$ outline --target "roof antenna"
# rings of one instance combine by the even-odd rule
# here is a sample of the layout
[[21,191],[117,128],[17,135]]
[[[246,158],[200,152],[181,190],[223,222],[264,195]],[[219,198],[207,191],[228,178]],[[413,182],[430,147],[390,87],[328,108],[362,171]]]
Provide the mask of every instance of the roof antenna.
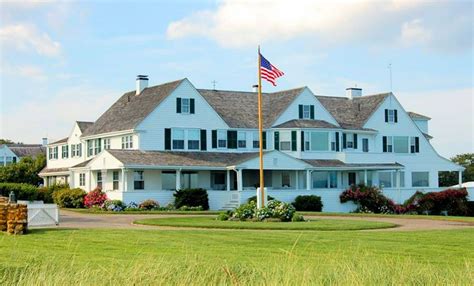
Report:
[[392,83],[392,63],[390,62],[388,66],[389,71],[390,87],[390,92],[393,92]]
[[216,90],[216,87],[217,81],[213,80],[211,83],[213,84],[213,90]]

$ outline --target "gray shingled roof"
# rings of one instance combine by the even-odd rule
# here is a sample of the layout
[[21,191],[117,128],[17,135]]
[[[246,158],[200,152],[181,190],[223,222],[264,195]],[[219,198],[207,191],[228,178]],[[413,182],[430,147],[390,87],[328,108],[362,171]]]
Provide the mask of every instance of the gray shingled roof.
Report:
[[125,165],[150,166],[181,166],[204,167],[223,167],[232,166],[258,156],[258,153],[254,152],[248,153],[231,153],[209,152],[186,152],[164,151],[151,151],[129,150],[106,150],[114,157]]
[[20,157],[20,158],[29,156],[34,157],[35,157],[40,154],[45,154],[46,152],[46,148],[40,144],[7,144],[7,145],[12,152],[16,154],[16,156]]
[[78,121],[76,121],[82,133],[84,133],[87,128],[88,128],[94,124],[94,122]]
[[340,128],[340,127],[323,120],[310,120],[298,119],[294,119],[283,123],[273,127],[276,128]]
[[88,164],[93,158],[90,159],[85,161],[71,167],[71,168],[75,168],[84,167],[88,165]]
[[431,120],[431,118],[427,116],[417,113],[409,111],[407,112],[410,117],[414,119],[420,119]]
[[[198,89],[198,91],[231,128],[258,128],[258,100],[257,93],[253,92],[231,91],[216,90]],[[305,87],[271,93],[262,93],[262,106],[264,121],[264,128],[270,128],[275,121],[294,99],[303,91]]]
[[66,143],[68,141],[68,137],[63,138],[61,139],[48,144],[49,145],[57,144],[62,143]]
[[69,170],[69,168],[68,167],[60,168],[50,168],[44,167],[39,173],[39,175],[47,174],[51,173],[68,172]]
[[370,95],[358,97],[359,98],[350,99],[343,97],[315,96],[321,103],[332,115],[341,126],[346,129],[362,129],[365,123],[381,104],[391,93],[384,93],[382,94]]
[[302,159],[309,164],[314,167],[337,168],[385,168],[383,169],[390,168],[399,168],[404,166],[400,164],[395,162],[396,163],[363,163],[359,164],[351,163],[345,163],[339,160],[312,159]]
[[184,79],[175,81],[151,87],[146,88],[141,92],[139,96],[135,96],[135,91],[131,91],[124,94],[103,114],[101,115],[93,125],[86,129],[82,136],[86,136],[117,131],[133,129],[165,99]]

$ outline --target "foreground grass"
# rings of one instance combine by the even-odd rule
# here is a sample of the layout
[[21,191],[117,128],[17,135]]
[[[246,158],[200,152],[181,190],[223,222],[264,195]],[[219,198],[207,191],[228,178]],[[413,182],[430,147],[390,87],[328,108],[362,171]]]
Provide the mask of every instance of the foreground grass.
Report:
[[190,230],[170,231],[148,230],[35,230],[24,236],[15,236],[0,235],[0,285],[222,285],[311,285],[326,284],[349,285],[472,285],[474,281],[474,249],[474,229],[442,231],[406,232],[367,232],[351,231],[317,232],[279,231]]
[[181,217],[177,218],[157,218],[138,220],[133,223],[137,224],[161,226],[181,227],[202,228],[233,229],[256,229],[279,230],[315,230],[324,231],[347,230],[355,230],[372,229],[396,227],[396,225],[391,223],[381,222],[342,220],[314,220],[303,222],[262,222],[240,221],[220,221],[215,219],[215,217]]

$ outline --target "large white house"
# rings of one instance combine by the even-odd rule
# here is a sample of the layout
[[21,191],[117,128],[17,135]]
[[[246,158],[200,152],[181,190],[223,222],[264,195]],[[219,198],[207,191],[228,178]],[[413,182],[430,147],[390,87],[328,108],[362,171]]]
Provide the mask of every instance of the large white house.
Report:
[[[125,93],[94,122],[76,122],[68,137],[48,145],[48,166],[40,173],[46,184],[65,182],[88,191],[100,186],[110,198],[139,203],[146,199],[154,199],[163,205],[173,201],[173,190],[185,188],[203,188],[208,190],[211,209],[233,208],[255,194],[259,178],[257,96],[255,92],[196,89],[187,78],[148,88],[148,77],[138,76],[135,90]],[[277,199],[290,202],[298,195],[313,194],[323,197],[324,211],[348,211],[355,207],[350,204],[339,204],[339,194],[352,184],[364,183],[381,187],[386,195],[401,203],[416,191],[438,191],[438,171],[458,171],[461,179],[462,167],[440,156],[430,143],[428,124],[429,118],[419,114],[407,112],[392,93],[363,95],[360,88],[347,88],[345,97],[316,96],[307,86],[295,89],[263,94],[265,186],[269,195]]]

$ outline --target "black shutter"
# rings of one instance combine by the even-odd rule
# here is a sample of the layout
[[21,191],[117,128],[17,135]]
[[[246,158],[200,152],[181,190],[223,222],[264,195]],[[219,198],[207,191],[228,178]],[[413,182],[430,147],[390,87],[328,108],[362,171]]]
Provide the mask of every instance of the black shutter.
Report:
[[262,131],[262,139],[263,143],[262,145],[263,149],[264,149],[268,148],[265,146],[267,146],[266,141],[266,137],[267,139],[266,135],[266,131]]
[[387,137],[385,136],[383,136],[383,152],[387,152]]
[[217,130],[212,130],[212,148],[217,148]]
[[343,149],[346,149],[347,145],[347,140],[346,135],[347,134],[343,133],[343,142],[342,146],[343,144]]
[[204,129],[203,128],[200,132],[200,144],[201,150],[205,151],[206,149],[207,151],[207,131]]
[[291,132],[291,145],[292,151],[297,151],[297,132],[298,131],[294,130],[292,131]]
[[305,149],[304,135],[304,131],[301,131],[301,151],[304,151]]
[[388,109],[385,109],[385,122],[388,122]]
[[195,113],[195,100],[196,99],[192,98],[190,100],[190,113],[193,114]]
[[165,128],[165,150],[171,150],[171,129],[169,128]]
[[179,98],[176,98],[176,111],[177,113],[181,113],[181,98],[177,97]]
[[316,118],[315,117],[314,105],[310,105],[310,118],[312,119]]
[[358,143],[357,145],[358,141],[357,143],[358,139],[357,134],[353,134],[353,145],[354,149],[357,149],[358,147]]
[[415,152],[418,153],[419,153],[419,137],[415,137]]
[[274,148],[275,150],[279,150],[279,133],[280,132],[276,131],[274,133]]
[[394,113],[394,122],[397,123],[398,122],[398,118],[397,111],[395,108]]
[[299,119],[302,119],[303,117],[303,105],[299,105]]
[[336,151],[339,152],[340,150],[340,143],[339,132],[335,132],[336,142],[335,141],[336,147]]
[[227,132],[227,147],[230,149],[236,149],[237,147],[237,131],[229,130]]

